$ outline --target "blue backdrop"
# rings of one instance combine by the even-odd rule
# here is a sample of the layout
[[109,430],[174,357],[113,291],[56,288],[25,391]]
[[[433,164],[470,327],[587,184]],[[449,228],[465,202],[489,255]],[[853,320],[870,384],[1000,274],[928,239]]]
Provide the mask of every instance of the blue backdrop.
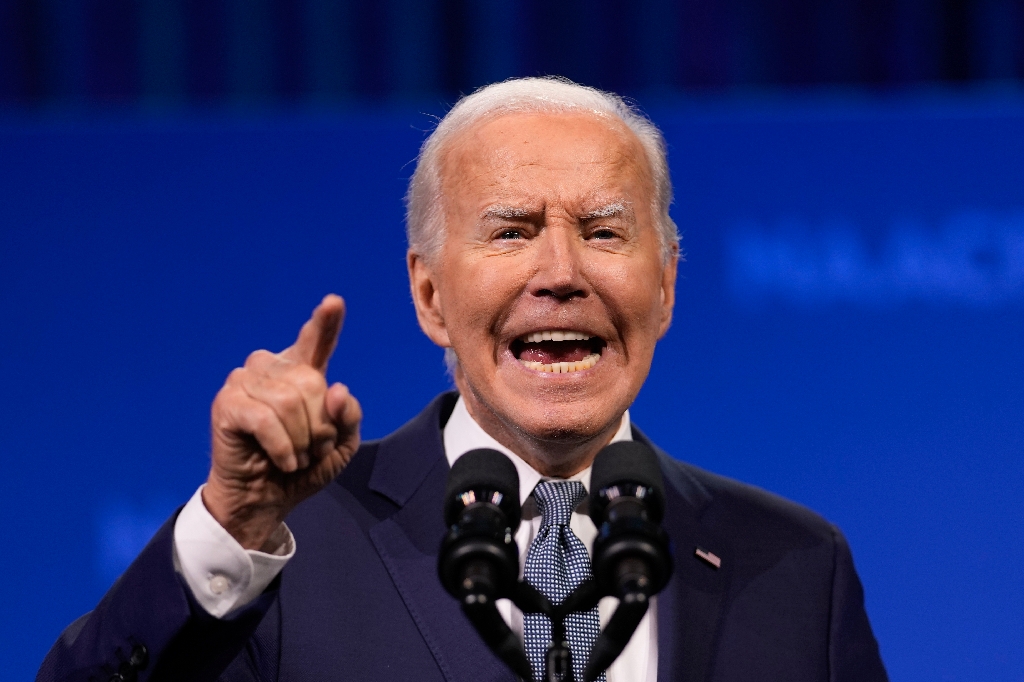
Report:
[[[632,414],[654,439],[678,457],[791,497],[826,515],[848,534],[867,592],[868,609],[893,680],[1020,680],[1024,675],[1024,501],[1024,352],[1024,100],[1007,96],[939,96],[882,100],[805,99],[679,102],[650,110],[668,137],[677,197],[674,214],[685,236],[676,317]],[[404,422],[447,383],[440,354],[416,327],[405,278],[401,195],[429,118],[411,108],[324,115],[107,118],[0,123],[0,447],[4,469],[0,511],[7,529],[0,596],[0,678],[28,680],[62,626],[91,607],[163,519],[192,493],[206,475],[208,405],[227,373],[255,348],[284,348],[324,292],[344,294],[350,311],[329,378],[347,382],[365,406],[364,436],[379,437]]]

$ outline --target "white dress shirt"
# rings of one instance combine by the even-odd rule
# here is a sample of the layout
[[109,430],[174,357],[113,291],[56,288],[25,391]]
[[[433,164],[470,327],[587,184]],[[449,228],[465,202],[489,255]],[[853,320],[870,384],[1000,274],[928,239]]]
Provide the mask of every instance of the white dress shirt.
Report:
[[[277,548],[271,553],[244,549],[211,515],[202,501],[201,486],[180,513],[174,528],[174,562],[176,570],[183,576],[198,603],[214,617],[222,618],[250,604],[273,580],[296,551],[294,536],[284,523],[275,534]],[[464,453],[477,448],[492,448],[508,456],[516,467],[520,482],[520,501],[523,506],[523,520],[515,536],[520,553],[520,576],[523,572],[528,547],[540,529],[541,519],[532,497],[533,488],[542,480],[549,480],[485,432],[470,415],[461,396],[442,434],[446,457],[451,465]],[[656,597],[625,649],[608,670],[607,682],[656,682],[657,670]],[[598,530],[581,507],[572,514],[569,526],[590,552]],[[499,611],[517,634],[522,635],[523,621],[521,612],[506,600],[498,600]],[[611,442],[632,440],[628,410]],[[601,625],[606,625],[616,605],[615,598],[605,598],[599,605]],[[591,471],[590,467],[569,478],[581,482],[588,491]]]
[[[515,535],[520,561],[520,576],[522,576],[529,547],[540,528],[542,520],[531,493],[541,480],[556,480],[549,477],[544,477],[523,460],[484,431],[469,413],[461,396],[443,431],[445,453],[450,466],[463,454],[476,448],[492,448],[508,456],[515,466],[519,477],[521,502],[523,511],[522,521]],[[607,672],[607,682],[655,682],[657,677],[657,654],[656,617],[657,601],[655,597],[626,647]],[[598,528],[584,511],[585,500],[570,518],[570,528],[583,543],[591,554]],[[503,617],[521,639],[523,632],[523,614],[507,600],[498,600],[498,607]],[[614,598],[604,598],[598,605],[602,629],[611,617],[618,600]],[[619,428],[611,442],[632,440],[628,410],[623,416]],[[567,479],[580,481],[589,494],[591,466]]]

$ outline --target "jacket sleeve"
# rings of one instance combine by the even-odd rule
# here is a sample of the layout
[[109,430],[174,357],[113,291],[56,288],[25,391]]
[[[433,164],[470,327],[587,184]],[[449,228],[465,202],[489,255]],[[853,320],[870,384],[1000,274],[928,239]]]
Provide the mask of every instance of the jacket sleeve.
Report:
[[[92,612],[78,619],[66,629],[48,653],[37,675],[36,682],[156,682],[187,679],[199,682],[216,680],[223,673],[234,682],[276,682],[277,648],[261,651],[260,642],[276,641],[272,632],[256,639],[253,635],[270,609],[275,609],[279,577],[251,604],[229,618],[220,620],[208,615],[196,601],[173,565],[173,532],[176,513],[156,534],[132,564],[115,583]],[[277,619],[270,618],[267,625],[277,626]]]
[[836,550],[833,577],[829,641],[829,682],[887,682],[888,678],[864,605],[863,589],[855,570],[850,549],[839,529],[833,529]]

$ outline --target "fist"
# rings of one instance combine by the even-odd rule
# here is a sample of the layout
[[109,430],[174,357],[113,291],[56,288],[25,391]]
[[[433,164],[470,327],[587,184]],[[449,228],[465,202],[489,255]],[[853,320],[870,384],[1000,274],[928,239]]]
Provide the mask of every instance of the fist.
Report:
[[344,301],[334,294],[326,296],[300,331],[296,343],[278,354],[262,350],[250,354],[243,367],[234,370],[215,398],[211,412],[212,441],[210,474],[203,492],[203,502],[217,521],[246,549],[263,549],[292,508],[334,479],[358,449],[361,409],[358,402],[340,382],[329,386],[325,378],[328,362],[335,348],[344,316]]

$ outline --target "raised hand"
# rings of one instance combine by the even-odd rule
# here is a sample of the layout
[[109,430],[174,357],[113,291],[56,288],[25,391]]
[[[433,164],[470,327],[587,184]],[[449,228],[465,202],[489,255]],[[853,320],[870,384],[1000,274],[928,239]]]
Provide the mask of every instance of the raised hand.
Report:
[[262,549],[294,506],[329,483],[349,461],[359,446],[359,426],[362,415],[359,403],[340,382],[328,387],[325,377],[328,362],[335,348],[344,316],[344,301],[333,293],[325,297],[302,328],[294,344],[278,354],[263,350],[252,353],[241,368],[234,369],[213,402],[211,413],[212,439],[211,469],[202,498],[211,515],[246,549]]

